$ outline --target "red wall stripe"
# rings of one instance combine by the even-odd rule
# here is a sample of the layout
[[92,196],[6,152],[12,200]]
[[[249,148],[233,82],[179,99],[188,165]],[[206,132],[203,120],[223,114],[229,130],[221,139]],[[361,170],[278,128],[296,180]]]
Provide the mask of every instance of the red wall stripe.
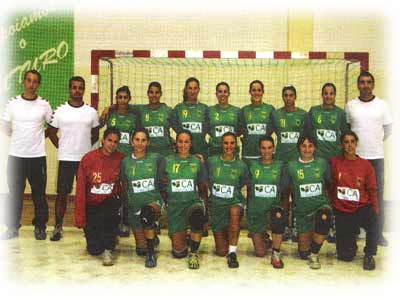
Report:
[[203,58],[221,58],[221,52],[219,51],[213,51],[205,50],[207,51],[203,51]]
[[149,58],[151,53],[149,50],[133,50],[132,52],[132,56],[135,57],[140,57]]
[[256,52],[254,51],[239,51],[239,53],[238,58],[241,59],[255,59],[256,57]]
[[274,54],[274,59],[291,59],[291,52],[289,51],[275,51]]
[[97,93],[91,93],[91,106],[95,109],[97,110],[98,108],[99,98],[99,94]]
[[367,71],[369,70],[369,53],[367,52],[345,52],[344,54],[344,58],[348,60],[358,60],[360,61],[361,69]]
[[171,58],[185,58],[185,51],[177,50],[169,50],[168,53],[168,57]]
[[309,59],[326,59],[327,57],[327,52],[309,52]]

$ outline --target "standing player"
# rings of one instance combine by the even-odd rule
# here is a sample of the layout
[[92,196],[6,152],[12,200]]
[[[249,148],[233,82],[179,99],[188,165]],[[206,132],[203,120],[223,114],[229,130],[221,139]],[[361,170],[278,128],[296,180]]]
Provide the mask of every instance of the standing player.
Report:
[[312,136],[303,135],[298,140],[297,145],[300,156],[298,160],[294,160],[287,163],[288,172],[294,194],[294,215],[296,219],[296,226],[298,234],[298,250],[301,259],[308,259],[310,268],[313,269],[318,269],[322,266],[319,261],[319,251],[329,231],[331,220],[331,209],[327,195],[327,187],[331,180],[330,168],[326,160],[319,158],[314,158],[315,142]]
[[262,136],[271,134],[272,130],[269,125],[272,114],[275,109],[272,105],[263,103],[262,99],[264,94],[264,84],[259,80],[253,80],[249,86],[249,91],[251,98],[251,103],[241,108],[241,123],[242,127],[241,132],[243,134],[242,143],[242,158],[245,163],[252,159],[258,159],[260,156],[258,149],[259,140]]
[[375,173],[373,167],[368,161],[363,159],[356,155],[356,150],[358,138],[354,132],[347,132],[342,135],[341,139],[343,150],[343,155],[333,157],[331,161],[332,175],[331,200],[336,220],[337,239],[336,241],[337,259],[345,261],[352,261],[355,257],[357,248],[356,239],[356,235],[360,226],[366,228],[366,244],[364,251],[363,267],[366,271],[375,269],[375,262],[373,257],[377,252],[378,227],[377,216],[379,212]]
[[162,88],[160,82],[151,82],[148,87],[147,94],[149,103],[138,107],[139,118],[141,126],[148,130],[150,139],[149,152],[154,152],[165,156],[173,154],[173,142],[170,136],[171,120],[172,109],[164,103],[159,102],[162,95]]
[[379,226],[378,235],[378,244],[382,246],[387,246],[388,242],[384,237],[382,233],[384,228],[385,219],[383,193],[384,195],[384,140],[390,135],[393,121],[389,108],[386,102],[373,94],[374,84],[375,83],[373,75],[368,72],[364,71],[358,76],[357,85],[360,93],[359,97],[347,103],[345,108],[347,121],[350,125],[351,129],[359,136],[359,143],[357,149],[357,154],[362,158],[369,160],[374,168],[375,172],[378,189],[378,197],[379,209],[378,222]]
[[275,148],[273,138],[269,136],[265,136],[260,139],[259,143],[260,159],[251,161],[249,169],[250,175],[250,187],[248,188],[247,203],[247,218],[249,231],[252,237],[256,257],[264,257],[267,249],[264,237],[264,234],[267,228],[267,217],[269,217],[272,234],[272,248],[271,263],[274,268],[283,268],[284,266],[281,256],[280,249],[285,228],[287,221],[287,216],[281,205],[280,196],[281,188],[286,185],[285,180],[287,176],[283,162],[272,159]]
[[198,79],[193,77],[191,77],[186,80],[183,92],[183,102],[178,104],[174,107],[171,121],[173,129],[177,133],[183,130],[187,130],[191,132],[193,139],[193,154],[200,154],[204,160],[207,158],[208,150],[208,145],[205,139],[206,133],[208,132],[206,119],[208,112],[208,108],[205,104],[198,102],[198,95],[200,91],[200,83]]
[[[172,255],[176,258],[183,258],[188,256],[188,246],[190,247],[190,251],[188,259],[188,265],[190,269],[198,269],[200,265],[198,251],[200,244],[204,227],[208,220],[208,216],[205,204],[207,200],[207,177],[205,168],[198,158],[190,154],[190,149],[192,145],[191,133],[188,130],[177,133],[176,142],[177,153],[166,157],[162,162],[159,169],[159,177],[162,183],[161,194],[164,200],[167,204],[168,224],[168,229],[172,244]],[[186,229],[188,224],[191,228],[189,245],[187,245],[186,238]]]
[[[70,99],[55,110],[49,128],[49,137],[55,147],[58,148],[58,158],[59,164],[58,168],[57,191],[57,196],[55,204],[55,226],[50,241],[59,241],[62,236],[62,226],[67,204],[67,196],[72,192],[73,181],[76,176],[79,163],[83,155],[90,151],[91,147],[98,139],[98,129],[99,123],[96,110],[83,102],[83,97],[85,89],[85,82],[83,78],[79,76],[74,76],[69,81],[69,87]],[[57,135],[58,130],[60,137]]]
[[23,204],[23,196],[27,178],[31,186],[35,213],[32,223],[35,227],[34,233],[37,240],[42,240],[46,239],[46,224],[48,220],[48,206],[45,195],[46,181],[47,178],[44,125],[51,121],[52,110],[48,102],[36,94],[41,81],[41,76],[39,72],[35,70],[30,70],[25,73],[23,82],[24,90],[23,94],[15,97],[8,103],[1,119],[1,130],[11,138],[7,170],[7,177],[9,192],[9,199],[5,216],[7,231],[2,235],[2,239],[9,239],[17,237],[19,233],[21,215]]
[[[223,134],[227,132],[231,132],[238,136],[239,134],[239,130],[241,127],[239,123],[240,111],[238,107],[229,104],[230,88],[227,82],[221,82],[216,85],[216,95],[218,102],[216,105],[209,107],[207,119],[209,123],[208,126],[210,138],[209,143],[209,156],[221,154],[221,138]],[[238,153],[238,146],[235,152]]]
[[241,192],[242,187],[246,184],[249,176],[246,164],[241,160],[235,157],[235,150],[237,145],[235,133],[227,132],[223,134],[221,142],[222,155],[216,155],[208,158],[206,165],[208,171],[210,195],[209,202],[209,206],[211,218],[211,226],[214,236],[217,256],[227,256],[228,268],[238,268],[239,266],[236,253],[240,230],[240,222],[244,212],[245,200]]
[[[322,88],[322,96],[323,104],[314,106],[309,111],[309,116],[312,133],[317,142],[317,146],[315,156],[323,158],[328,161],[332,157],[340,154],[341,152],[340,138],[342,133],[348,131],[348,127],[346,121],[345,111],[335,105],[336,87],[333,83],[325,83]],[[333,243],[335,241],[334,228],[331,229],[326,241]],[[332,221],[332,227],[334,226],[334,218]]]
[[[134,110],[129,110],[129,103],[131,99],[131,92],[128,86],[123,86],[116,90],[116,105],[111,111],[106,122],[107,128],[111,127],[115,127],[119,129],[121,133],[121,138],[117,150],[127,156],[131,155],[132,151],[131,142],[131,134],[139,125],[139,118]],[[119,226],[119,236],[124,237],[129,236],[130,228],[129,230],[128,213],[128,199],[124,197],[125,195],[121,195],[122,200],[121,213],[121,222]],[[105,119],[101,119],[101,123],[105,123]]]
[[[284,102],[284,107],[280,108],[272,113],[271,120],[271,128],[275,133],[277,137],[277,144],[275,157],[285,163],[298,158],[298,153],[296,145],[299,137],[301,135],[308,131],[309,120],[307,112],[295,105],[297,94],[296,90],[294,86],[285,86],[282,90],[282,98]],[[286,212],[291,216],[291,211],[294,207],[291,207],[290,199],[291,191],[287,188],[282,189],[282,203]],[[292,225],[292,233],[289,228],[286,228],[284,238],[286,241],[291,234],[293,241],[296,241],[297,237],[295,230],[296,226]],[[289,218],[290,222],[293,218]],[[292,223],[295,223],[294,218]]]
[[77,227],[84,229],[87,246],[86,248],[90,255],[97,255],[102,254],[103,262],[104,267],[114,265],[112,252],[115,248],[119,219],[118,212],[121,202],[119,198],[120,188],[120,183],[119,179],[121,162],[124,157],[122,153],[116,151],[120,137],[120,133],[118,129],[111,127],[105,130],[101,148],[91,151],[84,155],[78,167],[77,184],[75,200],[75,222]]
[[131,140],[133,151],[130,155],[125,156],[121,164],[121,173],[120,177],[124,188],[127,192],[128,206],[128,220],[134,234],[136,245],[136,254],[141,255],[146,254],[145,267],[156,267],[157,261],[154,250],[156,236],[155,229],[155,223],[158,219],[161,209],[161,197],[158,188],[159,184],[156,177],[158,168],[162,157],[156,153],[147,153],[147,149],[149,145],[149,132],[145,129],[136,129],[132,134],[132,140]]

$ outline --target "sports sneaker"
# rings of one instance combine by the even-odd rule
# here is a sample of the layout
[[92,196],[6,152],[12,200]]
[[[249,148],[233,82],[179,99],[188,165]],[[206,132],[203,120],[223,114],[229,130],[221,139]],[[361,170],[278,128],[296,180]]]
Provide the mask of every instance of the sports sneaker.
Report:
[[50,238],[51,241],[59,241],[62,237],[62,227],[60,226],[56,226],[53,231],[52,234],[52,236]]
[[145,266],[145,267],[149,268],[153,268],[157,266],[157,259],[154,253],[153,254],[147,253],[146,257]]
[[227,255],[227,263],[229,268],[238,268],[239,266],[239,265],[236,254],[235,252],[232,252]]
[[291,232],[289,227],[285,227],[285,231],[284,231],[282,239],[284,240],[282,241],[288,241],[291,235]]
[[188,258],[188,263],[189,269],[199,269],[200,265],[199,260],[199,255],[196,253],[190,252]]
[[103,266],[112,266],[114,264],[112,255],[111,250],[106,250],[108,249],[104,250],[103,255]]
[[34,233],[36,241],[37,240],[45,240],[47,236],[46,231],[44,228],[35,227]]
[[119,227],[118,235],[121,237],[129,237],[130,231],[130,230],[129,226],[123,224],[122,223]]
[[321,265],[319,260],[319,256],[320,255],[311,253],[308,258],[308,263],[310,268],[313,269],[320,269],[321,267]]
[[374,256],[366,255],[365,255],[363,259],[363,269],[366,270],[374,270],[375,268],[375,261],[373,257]]
[[276,269],[280,269],[284,267],[284,264],[280,257],[281,253],[279,252],[273,251],[271,257],[271,265]]
[[294,226],[291,230],[291,240],[293,243],[297,243],[298,241],[298,236],[297,231],[295,227]]
[[2,234],[1,237],[2,240],[7,240],[15,238],[19,236],[19,233],[17,229],[7,229],[7,231]]
[[336,242],[336,238],[335,233],[333,230],[334,229],[330,229],[326,239],[328,243],[334,243]]

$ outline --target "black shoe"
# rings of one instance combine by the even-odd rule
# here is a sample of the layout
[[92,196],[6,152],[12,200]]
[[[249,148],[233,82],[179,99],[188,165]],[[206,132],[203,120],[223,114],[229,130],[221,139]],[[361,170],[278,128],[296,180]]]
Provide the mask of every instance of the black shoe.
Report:
[[118,235],[121,237],[129,237],[130,233],[130,229],[129,226],[123,224],[119,226]]
[[227,255],[227,263],[229,268],[238,268],[239,266],[239,265],[236,254],[235,252],[232,252]]
[[388,245],[388,242],[384,236],[382,234],[378,239],[378,245],[385,247],[389,246]]
[[35,227],[34,233],[36,241],[37,240],[45,240],[47,235],[46,234],[46,230],[43,228]]
[[59,241],[62,237],[62,227],[60,226],[56,226],[53,231],[52,236],[50,238],[51,241]]
[[153,268],[157,266],[157,259],[154,253],[151,254],[149,253],[148,252],[146,256],[145,267],[149,268]]
[[204,229],[202,233],[202,237],[208,237],[209,233],[208,234],[208,229]]
[[366,255],[365,254],[363,261],[363,269],[366,270],[374,270],[375,268],[375,261],[373,257],[374,256]]

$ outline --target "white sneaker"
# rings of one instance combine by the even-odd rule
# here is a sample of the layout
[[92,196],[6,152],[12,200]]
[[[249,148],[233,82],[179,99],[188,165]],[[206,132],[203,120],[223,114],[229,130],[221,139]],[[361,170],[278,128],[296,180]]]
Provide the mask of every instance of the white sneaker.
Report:
[[108,249],[104,250],[103,255],[103,266],[111,266],[115,263],[113,261],[113,257],[111,251],[112,250],[106,250]]
[[321,265],[319,260],[319,256],[320,255],[311,253],[308,258],[308,263],[310,268],[313,269],[320,269],[321,267]]

